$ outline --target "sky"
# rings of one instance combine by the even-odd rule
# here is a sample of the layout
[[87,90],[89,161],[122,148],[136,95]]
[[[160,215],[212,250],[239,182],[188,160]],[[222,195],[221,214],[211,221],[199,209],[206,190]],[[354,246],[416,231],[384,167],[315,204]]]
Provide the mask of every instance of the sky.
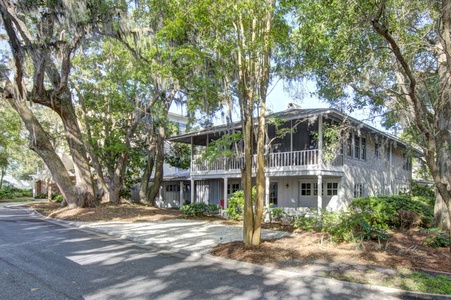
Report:
[[[312,81],[307,81],[299,85],[288,90],[285,90],[282,81],[278,81],[270,87],[267,99],[267,109],[272,112],[279,112],[287,109],[289,103],[295,103],[304,109],[319,108],[329,108],[330,106],[328,103],[319,99],[314,94],[316,90],[315,83]],[[370,112],[363,110],[356,110],[349,115],[357,119],[363,121],[367,124],[376,128],[387,133],[387,130],[380,125],[380,120],[368,121]],[[184,114],[181,110],[173,105],[169,111],[180,114]],[[214,125],[220,125],[226,123],[222,118],[218,118],[214,121]],[[234,121],[238,121],[238,112],[234,117]]]

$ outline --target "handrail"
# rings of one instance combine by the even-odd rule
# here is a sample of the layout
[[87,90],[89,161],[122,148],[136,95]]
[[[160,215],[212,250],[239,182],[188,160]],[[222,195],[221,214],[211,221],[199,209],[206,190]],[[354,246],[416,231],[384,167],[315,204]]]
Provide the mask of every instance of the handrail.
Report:
[[[311,150],[305,150],[286,152],[273,152],[266,155],[265,162],[265,167],[271,169],[278,168],[291,167],[317,166],[319,163],[319,149],[313,149]],[[209,171],[221,171],[225,172],[228,171],[239,170],[244,164],[243,156],[237,157],[220,157],[214,161],[211,162],[202,158],[202,155],[195,155],[192,164],[192,171],[196,172]],[[337,167],[343,166],[343,155],[337,155],[333,161],[324,163],[327,165]],[[253,155],[252,162],[252,167],[256,167],[257,155]]]

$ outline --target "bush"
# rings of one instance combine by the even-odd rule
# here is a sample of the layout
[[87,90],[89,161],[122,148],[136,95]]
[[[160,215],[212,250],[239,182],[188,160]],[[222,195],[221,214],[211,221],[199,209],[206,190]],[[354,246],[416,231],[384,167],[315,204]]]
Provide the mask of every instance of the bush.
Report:
[[421,196],[411,196],[402,195],[398,196],[390,196],[378,197],[358,198],[353,200],[350,205],[350,210],[354,212],[363,214],[365,221],[373,226],[379,226],[383,228],[396,227],[400,228],[402,220],[399,214],[400,211],[408,211],[413,212],[419,215],[421,219],[421,224],[425,227],[429,227],[433,220],[434,199],[429,197]]
[[236,220],[243,216],[244,210],[244,192],[243,190],[239,190],[235,192],[234,192],[230,198],[228,200],[227,209],[224,210],[227,212],[227,217]]
[[451,237],[449,233],[442,232],[439,228],[429,228],[431,229],[422,230],[422,232],[424,232],[428,233],[428,235],[424,243],[422,244],[425,246],[436,248],[442,247],[446,247],[450,246],[451,242]]
[[351,211],[340,211],[338,212],[322,211],[321,216],[319,218],[317,211],[312,209],[309,216],[297,217],[294,221],[294,227],[309,231],[317,230],[326,233],[331,236],[335,242],[356,242],[364,239],[373,240],[380,240],[388,238],[385,228],[371,224],[366,221],[368,219],[368,215],[364,213],[359,213]]
[[310,232],[315,230],[319,230],[319,226],[316,211],[316,209],[311,209],[309,214],[308,212],[307,215],[303,216],[298,216],[294,217],[293,222],[293,226],[302,230]]
[[48,193],[39,193],[33,198],[38,199],[46,199],[48,195],[46,194]]
[[62,202],[63,200],[63,196],[60,194],[55,194],[57,195],[52,195],[52,200],[58,203]]
[[0,191],[0,199],[10,199],[14,198],[14,188],[6,185],[4,185]]
[[185,215],[190,216],[204,216],[208,215],[217,214],[219,211],[219,207],[215,204],[208,204],[201,202],[195,202],[195,203],[184,205],[180,208],[181,212]]
[[281,221],[284,215],[284,212],[282,208],[280,207],[276,207],[271,210],[270,211],[271,216],[270,219],[272,220],[276,220]]
[[411,192],[413,196],[417,196],[428,197],[434,198],[435,196],[434,188],[430,186],[422,186],[417,183],[413,182],[412,181],[411,188]]

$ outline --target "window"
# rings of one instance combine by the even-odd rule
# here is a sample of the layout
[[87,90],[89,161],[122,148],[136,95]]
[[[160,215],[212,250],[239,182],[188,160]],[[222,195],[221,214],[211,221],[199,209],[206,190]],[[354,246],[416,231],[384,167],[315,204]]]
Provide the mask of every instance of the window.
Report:
[[410,157],[407,157],[404,153],[404,159],[403,168],[404,170],[409,171],[412,169],[412,161]]
[[357,198],[364,197],[364,184],[359,183],[354,185],[354,198]]
[[361,138],[361,157],[359,157],[363,160],[366,160],[366,138]]
[[348,157],[352,157],[352,134],[350,134],[347,140],[347,155]]
[[327,183],[327,195],[330,196],[337,195],[338,193],[338,183]]
[[[313,195],[317,196],[318,194],[318,183],[314,183],[313,186]],[[322,183],[322,195],[324,195],[324,183]]]
[[366,138],[361,137],[354,133],[350,133],[350,135],[347,141],[347,156],[350,157],[357,159],[366,160]]
[[240,184],[236,183],[238,184],[228,184],[227,187],[227,193],[228,195],[232,194],[240,189]]
[[301,186],[301,195],[304,196],[310,196],[311,194],[311,183],[302,183]]
[[269,197],[269,202],[275,205],[279,204],[278,203],[278,184],[277,182],[273,182],[270,184]]
[[377,142],[375,145],[375,156],[377,157],[381,157],[380,146],[379,142],[378,144]]
[[355,135],[354,138],[354,158],[360,159],[360,137],[359,137]]
[[166,185],[166,192],[180,192],[180,185],[178,184],[170,184]]

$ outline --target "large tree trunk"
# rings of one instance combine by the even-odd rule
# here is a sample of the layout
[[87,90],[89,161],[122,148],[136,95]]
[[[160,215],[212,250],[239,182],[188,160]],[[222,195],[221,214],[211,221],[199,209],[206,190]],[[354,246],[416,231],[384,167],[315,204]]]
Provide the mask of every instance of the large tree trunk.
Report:
[[157,139],[152,136],[149,147],[147,150],[147,157],[146,166],[143,173],[140,186],[139,195],[139,202],[143,204],[150,204],[149,198],[150,186],[150,181],[152,173],[155,163],[155,158],[157,146]]
[[[436,132],[434,132],[435,149],[431,149],[427,156],[427,162],[437,189],[436,198],[437,213],[441,214],[442,216],[436,216],[436,220],[440,219],[444,223],[436,224],[443,229],[451,230],[450,219],[451,221],[451,129],[451,37],[450,33],[451,27],[451,0],[444,0],[442,3],[442,14],[440,30],[439,34],[440,38],[440,42],[437,47],[438,51],[437,59],[438,63],[439,89],[438,87],[438,106],[435,113],[436,117]],[[443,216],[443,210],[448,213],[447,217]],[[434,150],[435,153],[430,153]]]
[[30,134],[30,148],[40,156],[46,163],[52,175],[54,180],[62,194],[68,204],[69,208],[73,208],[77,207],[77,203],[78,196],[71,179],[64,165],[59,157],[55,152],[50,141],[49,137],[31,111],[25,103],[10,97],[12,98],[6,98],[14,109],[18,112]]
[[1,171],[0,180],[0,189],[2,189],[2,184],[5,173],[4,169],[2,167]]
[[109,191],[108,189],[109,197],[109,202],[113,204],[119,204],[120,202],[120,192],[122,188],[123,185],[120,174],[119,176],[113,176],[109,184]]
[[444,231],[448,232],[451,228],[449,206],[446,205],[443,200],[440,193],[436,192],[436,199],[434,209],[434,227],[437,227]]
[[79,126],[77,117],[75,113],[75,109],[72,103],[71,96],[68,90],[67,94],[67,98],[62,101],[62,110],[58,111],[65,127],[66,131],[66,137],[74,164],[74,169],[76,180],[75,188],[78,198],[78,206],[83,207],[95,207],[97,204],[97,200],[94,189],[94,184],[91,173],[86,150],[83,140],[82,134]]
[[[33,116],[31,111],[24,108],[26,100],[47,106],[60,115],[66,130],[66,137],[75,167],[76,182],[75,186],[59,182],[60,189],[63,194],[67,194],[66,200],[70,207],[95,205],[94,190],[89,165],[80,130],[67,83],[70,71],[70,58],[72,53],[78,46],[84,35],[84,30],[83,26],[77,26],[77,30],[73,34],[72,40],[59,43],[56,50],[47,44],[53,39],[56,24],[61,24],[56,19],[58,15],[57,3],[48,3],[45,16],[38,16],[45,10],[40,10],[38,6],[31,5],[28,9],[37,13],[37,24],[33,31],[29,31],[29,27],[21,20],[23,11],[17,3],[1,1],[0,6],[3,23],[7,33],[12,54],[14,58],[15,68],[14,92],[11,92],[17,112],[27,114],[21,117],[28,125],[28,129],[34,142],[31,146],[45,162],[55,179],[60,176],[60,172],[67,174],[67,171],[62,171],[55,164],[56,153],[50,155],[50,151],[56,151],[46,145],[44,140],[49,138],[44,134],[38,138],[33,136],[36,132],[36,125],[40,125],[37,119]],[[26,58],[30,59],[33,67],[32,88],[31,92],[27,91],[27,87],[24,85],[27,69],[25,65]],[[71,197],[74,192],[77,198]],[[58,60],[52,58],[57,55]],[[67,186],[69,190],[63,191]],[[60,65],[58,69],[56,62]]]
[[[371,21],[374,30],[387,41],[400,67],[403,71],[400,77],[399,84],[409,103],[409,108],[412,112],[416,128],[421,134],[419,142],[424,152],[426,163],[430,171],[437,190],[438,196],[437,212],[448,211],[448,218],[437,215],[435,221],[451,219],[450,201],[451,197],[451,137],[450,133],[451,129],[451,38],[450,34],[451,26],[451,0],[443,0],[440,7],[441,14],[437,20],[436,33],[437,40],[433,42],[438,68],[438,99],[431,104],[424,98],[417,83],[421,81],[421,76],[416,75],[402,49],[398,44],[395,37],[381,19],[385,8],[384,1],[382,2],[375,18]],[[447,227],[446,224],[440,224],[440,227]]]
[[157,137],[156,146],[156,156],[155,161],[156,161],[154,178],[152,184],[149,189],[148,196],[149,201],[150,201],[154,207],[156,204],[156,199],[159,193],[160,187],[163,179],[164,161],[164,148],[165,130],[163,126],[160,126],[155,132]]

